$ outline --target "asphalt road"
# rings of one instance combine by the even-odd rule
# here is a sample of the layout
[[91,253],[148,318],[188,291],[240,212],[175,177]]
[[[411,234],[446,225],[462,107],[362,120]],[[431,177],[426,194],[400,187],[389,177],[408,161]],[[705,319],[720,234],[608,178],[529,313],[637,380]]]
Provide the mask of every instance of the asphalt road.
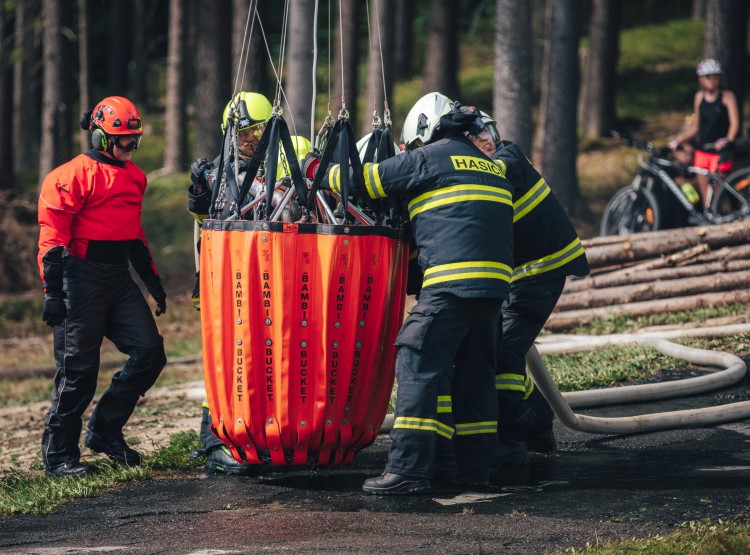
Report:
[[[365,478],[382,472],[390,439],[383,437],[361,454],[352,466],[333,470],[299,470],[278,472],[259,478],[208,476],[203,473],[134,484],[108,494],[72,503],[47,516],[30,515],[0,520],[0,552],[25,554],[100,553],[174,553],[189,554],[254,553],[398,554],[411,553],[492,554],[536,554],[606,542],[612,539],[668,533],[681,523],[705,518],[728,519],[747,513],[750,502],[750,420],[715,427],[627,436],[598,436],[571,431],[556,424],[559,450],[551,455],[533,455],[528,466],[495,468],[491,488],[474,491],[437,488],[423,495],[399,497],[366,496],[359,489]],[[584,411],[588,414],[611,415],[651,412],[748,400],[748,379],[736,386],[698,398]]]

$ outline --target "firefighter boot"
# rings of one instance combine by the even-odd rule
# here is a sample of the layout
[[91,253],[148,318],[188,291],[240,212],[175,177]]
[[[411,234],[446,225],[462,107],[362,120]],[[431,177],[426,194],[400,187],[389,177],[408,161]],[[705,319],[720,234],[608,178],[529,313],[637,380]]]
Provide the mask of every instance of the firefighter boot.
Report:
[[46,468],[46,473],[48,476],[61,477],[75,477],[84,476],[92,473],[93,471],[89,465],[85,465],[75,461],[71,461],[63,463],[51,468]]
[[383,495],[404,494],[409,494],[431,489],[431,481],[425,478],[411,477],[391,473],[386,471],[380,476],[368,479],[363,483],[362,490],[369,494]]
[[498,447],[495,459],[495,464],[506,465],[523,465],[528,463],[527,439],[535,418],[535,413],[523,403],[516,405],[515,414],[511,417],[506,414],[500,418],[498,430]]
[[254,465],[246,463],[242,463],[235,460],[232,456],[228,448],[224,445],[207,448],[207,461],[205,467],[209,472],[220,474],[246,476],[252,474],[254,469]]

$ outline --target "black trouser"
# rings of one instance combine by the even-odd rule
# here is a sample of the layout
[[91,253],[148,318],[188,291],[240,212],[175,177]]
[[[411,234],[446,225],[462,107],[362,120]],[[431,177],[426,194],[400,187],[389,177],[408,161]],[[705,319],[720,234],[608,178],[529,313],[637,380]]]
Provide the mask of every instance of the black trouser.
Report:
[[432,293],[425,289],[401,329],[396,341],[399,351],[396,364],[396,376],[398,385],[394,425],[391,435],[392,443],[386,468],[388,472],[414,477],[432,478],[435,461],[437,437],[453,437],[454,429],[438,420],[438,397],[445,395],[446,384],[450,384],[453,401],[453,416],[455,425],[456,470],[467,479],[480,481],[488,479],[496,447],[496,397],[493,390],[494,375],[495,343],[501,300],[489,298],[463,298],[444,292]]
[[211,432],[211,418],[207,401],[203,401],[202,416],[199,435],[200,439],[199,439],[201,446],[202,444],[207,453],[217,447],[224,445],[224,443]]
[[522,280],[512,282],[510,300],[502,306],[502,332],[497,335],[497,361],[498,431],[501,437],[516,439],[515,434],[518,430],[527,431],[530,427],[543,428],[551,426],[554,414],[547,402],[526,374],[525,357],[555,307],[565,285],[565,276]]
[[123,369],[114,375],[108,388],[102,395],[87,425],[90,431],[105,437],[121,436],[123,427],[132,413],[138,399],[154,384],[166,362],[163,340],[159,334],[148,304],[131,278],[127,265],[112,265],[93,263],[69,256],[64,258],[65,271],[64,286],[67,296],[68,318],[54,329],[54,346],[57,369],[51,398],[53,403],[47,415],[42,442],[42,455],[45,466],[50,468],[66,462],[78,461],[80,452],[78,444],[82,427],[82,416],[95,394],[100,360],[100,350],[104,336],[110,339],[120,351],[129,355]]

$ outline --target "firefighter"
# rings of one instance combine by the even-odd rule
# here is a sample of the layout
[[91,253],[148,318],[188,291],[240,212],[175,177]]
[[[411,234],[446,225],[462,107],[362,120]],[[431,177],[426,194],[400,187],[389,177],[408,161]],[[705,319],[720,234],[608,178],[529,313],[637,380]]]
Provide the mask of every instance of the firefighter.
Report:
[[[497,401],[493,387],[495,376],[495,345],[501,302],[508,299],[512,265],[512,189],[501,168],[476,150],[462,132],[482,128],[481,119],[467,113],[440,93],[430,93],[419,100],[406,117],[403,134],[407,152],[376,164],[364,164],[365,193],[373,199],[402,195],[406,198],[420,265],[425,272],[420,298],[395,339],[399,350],[396,365],[398,388],[391,448],[384,474],[364,481],[363,490],[371,494],[406,494],[430,488],[435,462],[437,437],[455,437],[457,457],[453,482],[467,486],[488,485],[497,437]],[[454,404],[454,428],[438,421],[439,406],[444,404],[440,388],[449,383]],[[332,165],[322,185],[340,193],[340,168]],[[305,175],[314,162],[308,159],[305,164]]]
[[[236,94],[227,104],[222,116],[221,131],[225,133],[231,121],[237,131],[236,147],[238,167],[237,183],[241,186],[244,180],[246,167],[253,155],[272,112],[272,106],[266,97],[260,93],[242,91]],[[211,420],[208,402],[205,398],[202,404],[202,416],[200,430],[200,443],[204,447],[207,461],[205,467],[209,472],[236,475],[247,475],[253,471],[253,465],[236,461],[222,441],[210,432]],[[212,163],[202,157],[191,164],[191,183],[188,189],[188,210],[199,225],[208,216],[211,200],[213,187],[218,178],[221,154]],[[193,304],[196,310],[200,310],[199,274],[197,272],[195,285],[192,295]],[[229,171],[234,171],[233,151],[226,160]],[[195,248],[200,250],[200,238]],[[238,109],[242,102],[242,110]]]
[[498,397],[498,427],[499,445],[497,463],[520,464],[527,461],[527,450],[546,452],[555,450],[556,442],[552,428],[553,412],[526,372],[525,357],[558,301],[568,275],[582,276],[590,273],[583,247],[572,224],[550,187],[517,145],[509,141],[502,141],[495,122],[489,115],[482,113],[485,128],[477,135],[468,135],[470,140],[485,154],[495,160],[505,172],[514,189],[513,201],[514,213],[514,267],[510,290],[510,300],[503,304],[501,330],[497,339],[497,376],[495,385]]
[[146,301],[129,274],[130,262],[156,303],[156,316],[166,312],[166,295],[151,255],[141,223],[142,200],[147,184],[146,175],[130,160],[142,137],[142,119],[136,106],[125,97],[106,97],[81,119],[81,127],[90,130],[93,148],[50,172],[43,181],[38,207],[40,231],[38,261],[44,286],[43,320],[53,328],[54,348],[57,369],[42,439],[42,458],[47,473],[56,476],[81,476],[91,472],[91,467],[80,463],[79,441],[82,428],[82,415],[95,395],[102,339],[107,336],[129,358],[102,395],[89,421],[85,445],[93,451],[103,453],[116,462],[132,466],[139,465],[143,458],[124,441],[123,428],[133,411],[137,401],[154,384],[166,362],[163,342]]

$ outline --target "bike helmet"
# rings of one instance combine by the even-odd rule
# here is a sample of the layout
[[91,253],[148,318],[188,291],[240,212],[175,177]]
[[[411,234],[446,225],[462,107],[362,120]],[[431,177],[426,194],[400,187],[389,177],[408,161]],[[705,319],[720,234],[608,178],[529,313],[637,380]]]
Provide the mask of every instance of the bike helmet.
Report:
[[403,126],[401,139],[407,150],[418,148],[431,142],[434,138],[441,117],[451,111],[456,104],[448,98],[439,92],[432,92],[425,95],[416,102],[407,115]]
[[718,60],[712,59],[704,59],[697,65],[696,72],[698,77],[703,77],[709,75],[717,75],[722,74],[722,70],[721,65]]
[[[92,146],[98,150],[107,150],[109,140],[121,149],[128,151],[138,148],[143,133],[141,116],[136,106],[129,100],[123,97],[111,96],[105,98],[97,104],[91,113],[84,114],[81,124],[82,128],[89,128],[92,132]],[[136,140],[123,148],[119,143],[120,136],[135,136]]]
[[263,95],[258,93],[242,91],[238,93],[228,102],[223,113],[221,127],[222,133],[224,133],[230,118],[235,122],[239,131],[257,125],[266,123],[270,117],[272,112],[272,106],[268,99]]
[[[358,151],[361,159],[363,159],[366,152],[369,141],[372,133],[368,133],[357,142],[356,145]],[[394,149],[396,155],[401,154],[400,146],[394,142]]]

